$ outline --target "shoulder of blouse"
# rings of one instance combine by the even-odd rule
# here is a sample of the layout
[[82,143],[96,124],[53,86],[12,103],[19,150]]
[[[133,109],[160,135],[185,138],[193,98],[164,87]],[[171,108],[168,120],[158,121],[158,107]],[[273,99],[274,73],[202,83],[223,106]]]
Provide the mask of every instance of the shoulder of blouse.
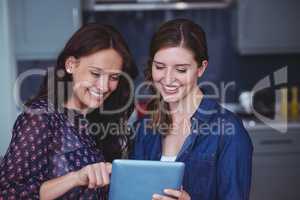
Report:
[[24,109],[24,113],[31,114],[39,115],[48,116],[58,115],[60,113],[59,109],[55,109],[55,105],[54,107],[53,103],[49,102],[47,98],[38,98],[30,103],[30,105],[25,107]]
[[19,115],[16,121],[16,125],[17,124],[25,120],[30,121],[34,120],[35,121],[44,124],[50,127],[52,123],[58,119],[59,119],[59,112],[55,109],[54,108],[53,104],[48,102],[49,101],[45,98],[40,98],[31,102],[30,105],[26,106],[23,108],[23,112]]

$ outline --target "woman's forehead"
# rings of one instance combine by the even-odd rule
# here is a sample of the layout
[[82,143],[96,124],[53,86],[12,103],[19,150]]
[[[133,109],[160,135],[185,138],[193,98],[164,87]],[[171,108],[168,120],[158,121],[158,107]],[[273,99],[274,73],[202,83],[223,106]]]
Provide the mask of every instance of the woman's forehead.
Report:
[[109,49],[107,50],[103,50],[87,56],[80,58],[80,62],[86,66],[87,66],[96,70],[109,71],[120,71],[122,68],[123,60],[119,53],[113,49]]
[[166,64],[170,63],[177,64],[190,64],[195,61],[193,53],[189,50],[185,48],[181,47],[170,47],[168,48],[164,48],[156,52],[156,53],[154,56],[154,61]]
[[88,65],[88,69],[93,70],[98,72],[109,73],[121,73],[122,69],[121,71],[121,68],[117,67],[112,67],[98,66],[94,66],[90,65],[89,67]]

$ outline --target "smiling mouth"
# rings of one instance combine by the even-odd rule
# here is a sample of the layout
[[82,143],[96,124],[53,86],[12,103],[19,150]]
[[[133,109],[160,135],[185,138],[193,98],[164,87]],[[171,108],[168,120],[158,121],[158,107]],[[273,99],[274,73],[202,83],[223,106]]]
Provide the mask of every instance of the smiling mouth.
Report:
[[96,91],[90,89],[88,90],[91,95],[97,98],[101,98],[105,95],[103,94],[102,94]]
[[163,91],[167,94],[174,94],[178,92],[178,88],[180,87],[176,86],[166,86],[162,85]]

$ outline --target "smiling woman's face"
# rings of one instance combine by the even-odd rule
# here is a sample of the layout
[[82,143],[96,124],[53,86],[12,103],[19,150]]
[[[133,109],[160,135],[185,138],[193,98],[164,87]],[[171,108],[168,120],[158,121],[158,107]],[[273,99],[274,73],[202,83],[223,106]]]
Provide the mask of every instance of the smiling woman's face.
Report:
[[194,57],[193,53],[189,50],[185,48],[179,47],[172,47],[168,48],[164,48],[158,51],[154,56],[152,67],[152,76],[154,84],[158,91],[162,96],[165,102],[172,103],[178,102],[187,96],[191,91],[197,87],[197,78],[202,75],[202,67],[199,67]]
[[112,49],[105,49],[90,55],[76,59],[73,57],[68,58],[66,62],[66,68],[67,72],[72,74],[73,78],[73,93],[71,99],[68,101],[72,101],[72,105],[75,105],[77,109],[95,108],[100,107],[104,101],[111,93],[115,91],[118,85],[123,62],[122,58],[116,50]]

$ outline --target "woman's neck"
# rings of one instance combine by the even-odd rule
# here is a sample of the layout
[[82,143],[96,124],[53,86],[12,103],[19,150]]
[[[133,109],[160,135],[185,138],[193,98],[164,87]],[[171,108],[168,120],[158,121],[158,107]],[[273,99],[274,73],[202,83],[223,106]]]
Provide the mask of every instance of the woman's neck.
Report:
[[203,97],[203,94],[199,87],[195,87],[191,92],[180,101],[179,102],[169,103],[169,106],[171,113],[172,118],[174,122],[183,118],[188,118],[188,119],[194,114],[198,107]]
[[64,105],[64,107],[68,108],[69,109],[75,110],[84,115],[88,114],[89,108],[75,99],[77,98],[72,95]]

